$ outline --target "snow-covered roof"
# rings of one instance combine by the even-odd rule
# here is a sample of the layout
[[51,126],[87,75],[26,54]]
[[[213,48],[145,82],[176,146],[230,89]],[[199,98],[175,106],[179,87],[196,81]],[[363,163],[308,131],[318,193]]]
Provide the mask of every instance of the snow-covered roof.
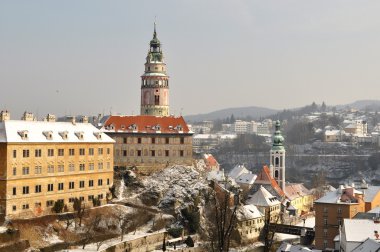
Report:
[[368,238],[376,239],[375,232],[376,230],[380,235],[380,223],[376,223],[374,220],[362,219],[344,219],[344,222],[342,231],[345,235],[345,238],[347,242],[363,242]]
[[253,219],[260,218],[264,216],[257,208],[255,205],[249,204],[251,205],[245,205],[241,206],[237,209],[236,216],[239,221],[243,221]]
[[318,251],[316,250],[312,250],[306,247],[299,245],[294,245],[287,243],[282,243],[280,247],[278,248],[276,252],[307,252]]
[[367,202],[372,202],[376,196],[380,191],[380,186],[368,186],[368,189],[363,189],[364,195],[364,201]]
[[235,181],[236,183],[247,184],[251,185],[254,184],[255,181],[257,177],[257,175],[250,173],[243,173],[245,174],[241,174]]
[[145,73],[141,76],[155,76],[166,77],[167,75],[163,73],[153,72],[149,72],[151,73]]
[[244,174],[249,174],[249,170],[243,165],[237,165],[229,172],[228,177],[233,179],[236,180],[241,174],[246,173]]
[[380,207],[378,207],[380,206],[376,207],[366,213],[380,213]]
[[213,170],[209,172],[208,172],[207,176],[207,180],[211,181],[212,180],[221,181],[225,181],[225,179],[224,170]]
[[352,252],[375,252],[380,251],[380,244],[376,241],[373,239],[368,238],[367,240],[366,240],[361,244],[352,250]]
[[267,190],[262,186],[260,186],[260,187],[256,193],[251,196],[249,196],[246,202],[248,204],[252,204],[258,206],[262,206],[264,207],[278,205],[280,204],[280,201]]
[[14,120],[8,120],[0,122],[0,142],[15,143],[51,143],[66,142],[70,143],[75,142],[90,142],[113,143],[114,140],[89,123],[56,122],[36,121]]
[[284,191],[287,198],[291,200],[308,195],[312,194],[311,193],[302,183],[289,183],[285,185],[285,191]]

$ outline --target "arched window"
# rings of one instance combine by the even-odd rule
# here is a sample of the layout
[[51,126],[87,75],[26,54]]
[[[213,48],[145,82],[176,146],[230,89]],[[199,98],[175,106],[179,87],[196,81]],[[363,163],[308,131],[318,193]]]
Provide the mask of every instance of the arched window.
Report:
[[155,105],[159,105],[159,95],[155,95]]
[[278,166],[279,166],[279,157],[276,157],[275,160],[275,165]]
[[276,170],[275,173],[275,178],[278,178],[279,174],[278,175],[278,170]]

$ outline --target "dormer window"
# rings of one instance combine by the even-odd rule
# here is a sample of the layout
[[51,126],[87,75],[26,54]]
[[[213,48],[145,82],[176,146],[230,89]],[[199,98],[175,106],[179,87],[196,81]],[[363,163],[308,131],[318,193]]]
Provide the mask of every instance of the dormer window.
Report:
[[125,125],[121,125],[121,129],[124,130],[126,128]]
[[94,132],[94,136],[98,139],[96,140],[101,140],[102,138],[102,132]]
[[47,140],[52,140],[53,136],[53,132],[51,131],[43,131],[43,135],[45,136]]
[[18,131],[18,133],[20,136],[22,140],[28,140],[28,131],[26,130],[21,130],[23,131]]
[[176,130],[181,131],[182,131],[182,125],[177,125],[176,128]]
[[59,134],[62,138],[63,140],[67,140],[68,138],[68,131],[62,131],[64,132],[59,132]]
[[155,131],[160,131],[161,129],[160,125],[158,124],[156,125],[151,129],[157,130]]
[[82,131],[78,132],[75,132],[75,134],[78,138],[79,140],[83,140],[84,138],[84,132]]
[[131,124],[128,128],[129,130],[136,131],[137,129],[137,125],[135,124]]

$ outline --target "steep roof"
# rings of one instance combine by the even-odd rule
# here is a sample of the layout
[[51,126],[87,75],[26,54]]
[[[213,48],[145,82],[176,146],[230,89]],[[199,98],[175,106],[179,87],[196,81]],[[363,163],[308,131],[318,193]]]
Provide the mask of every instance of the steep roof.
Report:
[[237,183],[243,184],[247,184],[251,185],[254,184],[255,181],[257,176],[256,174],[248,173],[243,173],[245,174],[241,174],[235,181]]
[[239,221],[243,221],[253,219],[260,218],[264,216],[257,208],[255,205],[249,204],[251,205],[247,205],[239,206],[236,213],[236,216]]
[[285,185],[285,194],[288,199],[291,200],[308,195],[312,194],[311,193],[302,183],[290,183]]
[[219,164],[215,158],[212,154],[204,154],[204,157],[206,165],[211,166],[215,166],[219,165]]
[[240,175],[244,173],[248,174],[249,172],[249,170],[243,165],[237,165],[229,172],[228,177],[233,179],[236,180]]
[[255,183],[258,184],[270,184],[271,186],[276,192],[280,197],[284,197],[286,195],[276,181],[271,177],[269,167],[265,165],[262,170],[260,174],[257,177]]
[[0,123],[0,142],[15,143],[54,143],[65,142],[69,143],[76,142],[91,142],[114,143],[114,140],[89,123],[54,122],[36,121],[14,120],[7,120]]
[[260,186],[259,190],[254,194],[247,199],[246,203],[248,204],[252,204],[258,206],[262,206],[264,207],[278,205],[280,204],[280,201],[262,186]]
[[189,129],[187,124],[182,116],[178,117],[170,116],[166,117],[143,115],[138,115],[136,116],[111,116],[106,120],[102,129],[106,132],[131,133],[151,133],[174,134],[193,134]]
[[361,244],[352,250],[352,252],[362,252],[366,251],[371,252],[379,252],[380,250],[380,244],[376,241],[373,239],[368,238],[367,240],[366,240]]

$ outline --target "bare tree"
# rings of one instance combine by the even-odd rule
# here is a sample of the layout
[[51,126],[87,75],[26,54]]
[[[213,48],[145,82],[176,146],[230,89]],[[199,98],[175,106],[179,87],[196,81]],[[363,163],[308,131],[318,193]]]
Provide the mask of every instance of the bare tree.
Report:
[[[229,191],[226,190],[221,193],[216,193],[215,191],[211,191],[207,200],[205,208],[206,216],[208,220],[208,235],[210,242],[210,247],[211,251],[220,252],[228,252],[230,247],[231,235],[236,225],[236,212],[238,205],[238,194],[236,195]],[[233,196],[233,200],[231,200]],[[233,204],[231,205],[231,201]]]
[[96,233],[97,228],[98,228],[100,223],[102,219],[102,217],[100,214],[96,214],[96,215],[89,219],[88,223],[87,224],[84,229],[84,231],[82,234],[82,249],[84,249],[87,244],[93,239]]
[[[78,217],[79,222],[78,226],[81,227],[83,216],[84,218],[85,212],[85,205],[83,201],[81,199],[75,198],[74,200],[73,207],[75,211],[76,217],[77,219]],[[75,223],[77,223],[76,221]]]
[[128,227],[128,223],[130,223],[130,220],[129,222],[127,214],[122,214],[118,216],[118,221],[120,230],[121,238],[120,236],[121,241],[123,241],[125,232],[127,231]]

